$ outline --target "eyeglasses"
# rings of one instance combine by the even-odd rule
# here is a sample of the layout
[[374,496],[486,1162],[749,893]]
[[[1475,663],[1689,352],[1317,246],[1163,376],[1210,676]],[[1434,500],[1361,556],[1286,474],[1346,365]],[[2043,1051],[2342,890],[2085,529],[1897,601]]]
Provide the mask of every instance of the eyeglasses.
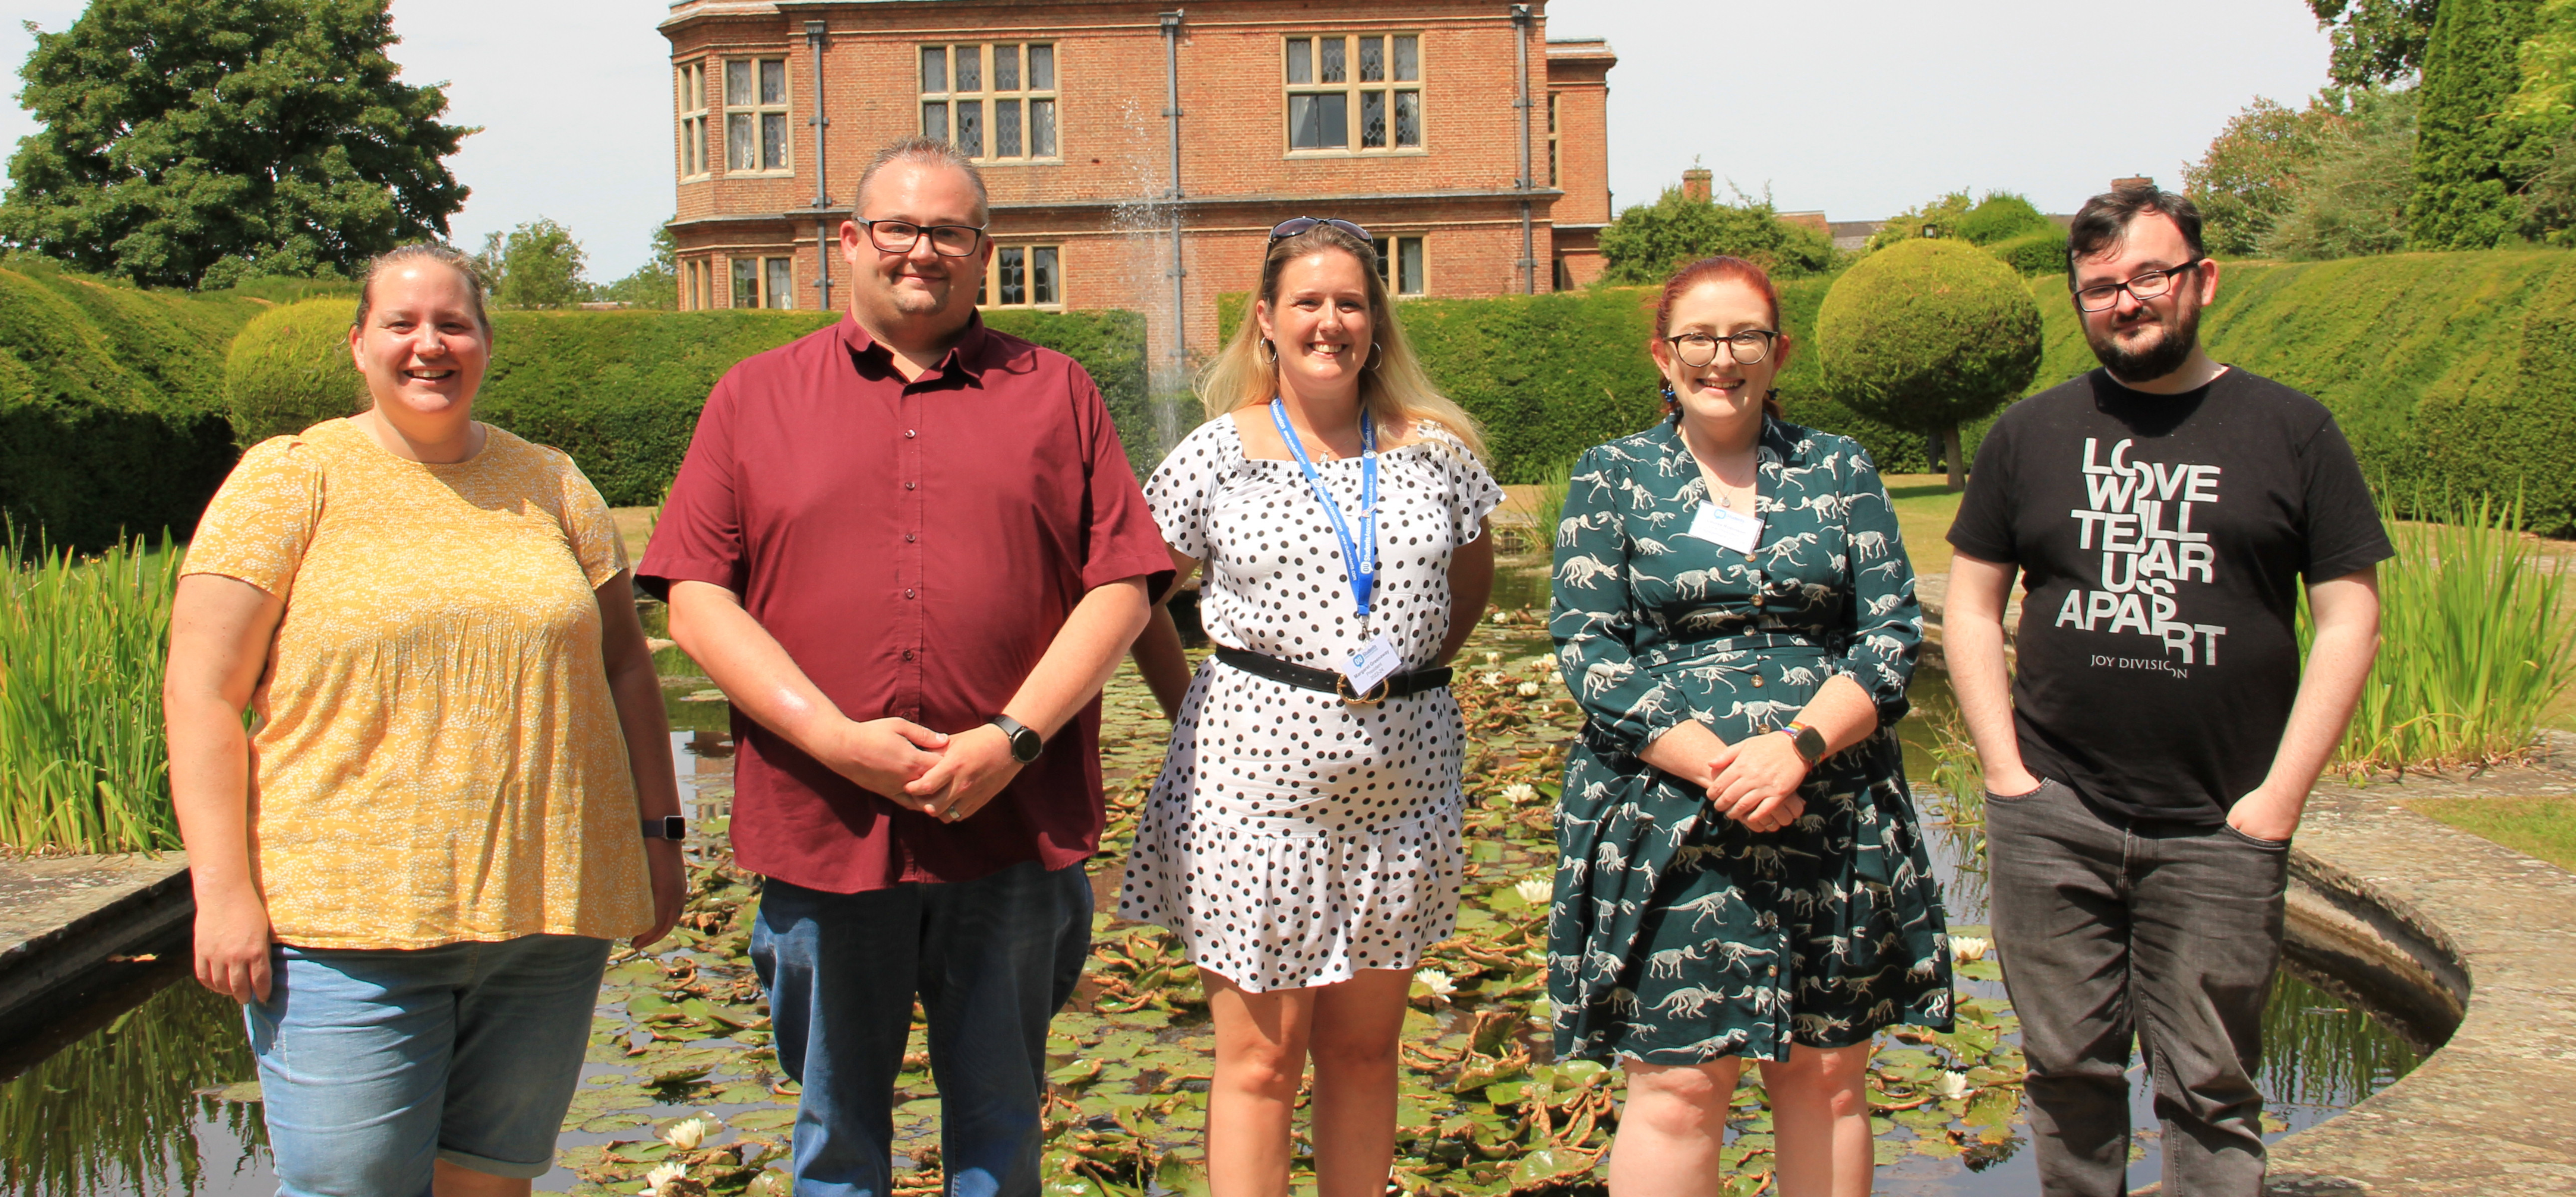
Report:
[[1749,365],[1759,363],[1766,359],[1778,334],[1776,330],[1743,330],[1723,337],[1702,333],[1686,333],[1666,338],[1684,364],[1694,368],[1706,367],[1716,361],[1721,343],[1736,363]]
[[2195,268],[2208,259],[2200,258],[2172,267],[2141,272],[2122,282],[2098,284],[2077,290],[2075,295],[2079,309],[2085,312],[2097,312],[2111,309],[2117,304],[2119,295],[2124,289],[2141,302],[2160,297],[2172,289],[2175,275]]
[[1335,218],[1298,217],[1279,223],[1270,231],[1269,240],[1273,242],[1299,235],[1319,226],[1328,225],[1373,246],[1373,236],[1364,228],[1352,222]]
[[963,258],[974,253],[986,232],[980,226],[946,225],[924,226],[897,220],[858,220],[854,222],[867,229],[872,244],[881,252],[902,254],[911,252],[922,236],[927,235],[936,255]]

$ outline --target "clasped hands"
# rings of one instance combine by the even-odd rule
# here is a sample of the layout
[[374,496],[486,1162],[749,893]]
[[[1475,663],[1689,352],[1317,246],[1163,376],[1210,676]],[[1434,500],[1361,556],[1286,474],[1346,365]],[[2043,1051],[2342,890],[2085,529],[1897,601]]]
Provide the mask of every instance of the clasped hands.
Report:
[[873,793],[949,824],[971,817],[1014,778],[1022,767],[1011,755],[1009,738],[1000,728],[987,723],[958,733],[940,733],[899,717],[863,721],[844,721],[819,757],[840,774]]
[[1788,736],[1762,732],[1722,746],[1706,767],[1706,776],[1688,778],[1704,784],[1710,805],[1719,814],[1737,821],[1756,832],[1772,832],[1790,825],[1804,814],[1805,804],[1798,791],[1811,769]]

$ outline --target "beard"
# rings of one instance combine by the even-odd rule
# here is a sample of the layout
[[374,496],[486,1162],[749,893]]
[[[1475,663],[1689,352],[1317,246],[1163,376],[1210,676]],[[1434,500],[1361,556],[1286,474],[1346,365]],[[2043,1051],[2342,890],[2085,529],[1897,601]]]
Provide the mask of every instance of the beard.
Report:
[[2089,324],[2085,330],[2088,344],[2104,367],[2118,380],[2146,382],[2172,374],[2188,361],[2197,347],[2198,304],[2178,304],[2173,315],[2129,326],[2136,330],[2152,330],[2151,335],[2124,343],[2117,330],[2099,336]]

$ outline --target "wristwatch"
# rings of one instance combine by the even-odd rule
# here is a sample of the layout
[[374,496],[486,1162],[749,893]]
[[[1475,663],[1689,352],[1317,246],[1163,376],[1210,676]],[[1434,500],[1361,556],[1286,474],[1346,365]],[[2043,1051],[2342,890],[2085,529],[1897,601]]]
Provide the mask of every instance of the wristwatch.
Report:
[[1015,762],[1024,765],[1035,761],[1043,751],[1044,741],[1036,732],[1007,715],[995,715],[987,723],[1003,730],[1008,738],[1011,754]]
[[1794,721],[1778,730],[1782,734],[1790,736],[1795,750],[1810,767],[1827,755],[1827,742],[1817,730],[1801,721]]
[[685,840],[686,820],[683,816],[673,815],[643,820],[641,824],[643,839],[662,839],[678,842]]

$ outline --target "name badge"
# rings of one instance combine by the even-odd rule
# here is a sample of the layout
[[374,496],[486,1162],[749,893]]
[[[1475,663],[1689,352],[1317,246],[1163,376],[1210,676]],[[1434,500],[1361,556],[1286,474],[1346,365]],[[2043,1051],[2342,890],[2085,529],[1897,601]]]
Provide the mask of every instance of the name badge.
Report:
[[1372,638],[1366,646],[1349,656],[1344,672],[1353,691],[1360,694],[1367,694],[1402,664],[1402,659],[1384,635]]
[[1699,506],[1691,525],[1685,534],[1737,552],[1752,553],[1759,543],[1763,524],[1760,518],[1703,502]]

